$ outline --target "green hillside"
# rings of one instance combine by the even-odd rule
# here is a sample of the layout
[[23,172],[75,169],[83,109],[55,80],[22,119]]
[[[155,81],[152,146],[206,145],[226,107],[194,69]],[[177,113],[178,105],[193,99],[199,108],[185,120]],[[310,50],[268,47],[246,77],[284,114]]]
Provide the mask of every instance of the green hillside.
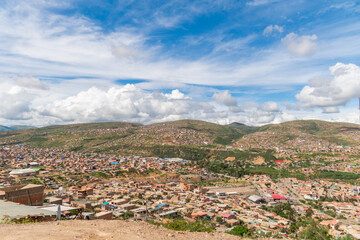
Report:
[[352,137],[355,135],[360,134],[360,126],[356,124],[349,123],[335,122],[329,122],[317,120],[298,120],[294,121],[291,121],[278,124],[267,125],[260,127],[257,131],[261,132],[268,131],[274,132],[276,136],[281,136],[286,135],[289,139],[293,139],[299,137],[299,135],[309,135],[319,140],[325,141],[339,145],[353,145],[357,144],[357,140]]
[[76,124],[48,126],[41,128],[1,132],[0,139],[1,144],[11,144],[24,143],[34,147],[61,148],[66,150],[122,154],[174,156],[186,156],[194,158],[204,155],[211,156],[217,151],[224,151],[226,146],[254,146],[258,148],[269,149],[284,146],[297,148],[299,140],[303,145],[316,143],[321,140],[327,144],[347,145],[351,146],[357,144],[357,140],[360,133],[360,125],[345,123],[334,123],[316,120],[294,121],[257,127],[253,127],[238,123],[224,125],[194,120],[181,120],[145,125],[135,123],[115,122]]

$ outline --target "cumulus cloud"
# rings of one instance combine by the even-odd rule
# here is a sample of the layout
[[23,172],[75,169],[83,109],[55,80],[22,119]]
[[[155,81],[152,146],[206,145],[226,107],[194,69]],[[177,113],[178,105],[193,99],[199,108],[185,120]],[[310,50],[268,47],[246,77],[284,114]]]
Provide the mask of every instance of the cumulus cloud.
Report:
[[325,79],[317,78],[313,80],[309,81],[309,85],[305,86],[296,96],[300,103],[304,107],[319,107],[323,108],[323,112],[327,113],[331,113],[338,112],[338,106],[344,105],[351,99],[360,97],[360,69],[357,65],[351,64],[337,63],[337,64],[329,68],[330,72],[334,77],[331,79]]
[[30,106],[34,96],[25,89],[19,86],[5,84],[1,84],[2,92],[0,89],[0,118],[11,120],[20,120],[27,119],[30,111]]
[[30,111],[30,106],[29,102],[25,99],[21,93],[17,94],[13,94],[3,93],[0,96],[0,117],[5,119],[12,120],[21,120],[28,119],[27,115]]
[[268,36],[272,34],[273,32],[277,32],[281,33],[283,32],[283,28],[282,26],[274,25],[270,25],[268,26],[264,29],[263,34],[264,36]]
[[5,76],[1,76],[0,87],[0,118],[10,120],[22,120],[31,119],[31,108],[33,101],[37,99],[41,95],[49,89],[47,85],[42,82],[37,78],[30,76],[27,77],[23,76]]
[[317,41],[317,37],[315,34],[311,35],[308,35],[300,36],[294,33],[288,33],[282,40],[283,43],[286,47],[289,52],[295,55],[300,56],[311,56],[316,52],[317,48],[317,44],[316,39]]
[[278,104],[275,102],[265,102],[262,107],[262,110],[266,112],[279,112],[280,110]]
[[186,96],[181,92],[177,89],[173,90],[172,90],[171,94],[165,94],[166,97],[170,99],[190,99],[190,98]]
[[272,122],[275,120],[276,114],[269,112],[263,112],[255,111],[257,112],[253,112],[248,115],[249,120],[252,124],[253,125],[264,124]]
[[226,90],[218,93],[214,93],[214,96],[213,94],[212,99],[227,106],[237,106],[237,102],[235,98],[230,94],[228,90]]
[[121,87],[113,87],[106,91],[93,87],[86,91],[81,92],[75,96],[69,97],[65,99],[56,101],[38,109],[42,115],[55,117],[65,121],[85,122],[94,121],[132,121],[148,123],[150,122],[180,119],[194,116],[213,112],[212,106],[206,103],[193,101],[178,90],[173,90],[171,94],[153,93],[145,91],[133,85],[129,84]]

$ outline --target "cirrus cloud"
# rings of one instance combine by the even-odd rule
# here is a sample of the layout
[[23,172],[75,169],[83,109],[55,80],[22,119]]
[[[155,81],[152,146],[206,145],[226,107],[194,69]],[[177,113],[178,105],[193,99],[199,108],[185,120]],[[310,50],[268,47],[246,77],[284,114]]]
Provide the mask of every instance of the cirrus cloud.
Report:
[[282,33],[284,29],[282,26],[274,25],[270,25],[268,26],[264,29],[263,34],[264,36],[268,36],[275,32],[277,32]]

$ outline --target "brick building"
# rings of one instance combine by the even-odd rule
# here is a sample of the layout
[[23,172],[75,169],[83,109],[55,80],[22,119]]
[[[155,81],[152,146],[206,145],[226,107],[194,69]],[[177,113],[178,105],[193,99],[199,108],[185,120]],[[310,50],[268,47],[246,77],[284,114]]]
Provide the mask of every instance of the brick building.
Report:
[[26,185],[19,185],[10,187],[0,188],[0,199],[27,205],[34,206],[41,206],[43,205],[44,195],[44,186],[40,185],[30,184]]

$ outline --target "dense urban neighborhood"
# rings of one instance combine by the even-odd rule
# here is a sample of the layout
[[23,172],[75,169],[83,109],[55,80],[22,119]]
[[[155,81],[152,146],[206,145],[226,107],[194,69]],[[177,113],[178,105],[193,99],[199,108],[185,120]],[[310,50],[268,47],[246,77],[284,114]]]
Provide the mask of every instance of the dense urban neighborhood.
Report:
[[[300,134],[297,142],[287,147],[271,145],[273,141],[267,137],[268,133],[261,135],[257,134],[249,140],[247,135],[233,144],[208,146],[222,152],[209,159],[186,159],[179,157],[140,156],[90,151],[78,151],[61,148],[35,147],[27,143],[16,143],[4,138],[0,151],[0,216],[3,222],[21,223],[60,220],[107,220],[142,221],[180,231],[211,232],[222,232],[244,237],[263,238],[316,239],[360,239],[360,158],[359,145],[348,146],[325,143]],[[168,129],[165,136],[170,142],[173,137],[179,139],[176,144],[185,144],[215,143],[203,133],[175,128],[173,135]],[[162,129],[156,136],[156,141],[160,141],[164,138]],[[203,139],[191,140],[195,135],[204,135]],[[85,130],[88,135],[90,131],[97,132],[101,130]],[[111,132],[121,132],[120,128]]]

